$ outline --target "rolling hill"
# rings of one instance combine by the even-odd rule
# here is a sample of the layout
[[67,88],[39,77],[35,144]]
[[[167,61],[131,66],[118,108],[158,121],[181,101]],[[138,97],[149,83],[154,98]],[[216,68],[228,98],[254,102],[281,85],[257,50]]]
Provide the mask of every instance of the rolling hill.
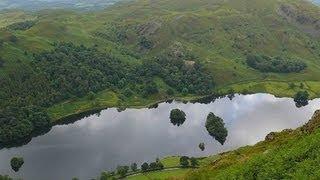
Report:
[[[55,10],[26,11],[8,10],[0,12],[0,87],[1,108],[8,113],[35,105],[47,113],[52,123],[68,116],[91,110],[113,106],[122,107],[134,106],[139,107],[170,98],[190,99],[213,93],[220,94],[238,92],[247,93],[266,92],[281,96],[292,96],[299,91],[308,91],[312,98],[319,97],[320,87],[320,14],[319,7],[305,0],[186,0],[139,0],[114,4],[101,11],[80,12],[63,9]],[[27,126],[26,135],[34,130],[32,123],[26,122],[20,127],[20,119],[27,115],[21,112],[21,117],[11,116],[18,121],[4,120],[4,122],[16,122],[2,128],[13,129],[17,126],[23,129]],[[45,125],[47,118],[43,118]]]
[[189,172],[184,179],[316,179],[320,176],[318,168],[319,164],[319,159],[317,155],[320,149],[319,137],[320,133],[319,129],[320,121],[320,113],[318,110],[308,123],[301,127],[295,130],[288,129],[277,133],[271,133],[267,136],[265,141],[260,142],[253,146],[248,146],[212,157],[206,165],[197,170]]

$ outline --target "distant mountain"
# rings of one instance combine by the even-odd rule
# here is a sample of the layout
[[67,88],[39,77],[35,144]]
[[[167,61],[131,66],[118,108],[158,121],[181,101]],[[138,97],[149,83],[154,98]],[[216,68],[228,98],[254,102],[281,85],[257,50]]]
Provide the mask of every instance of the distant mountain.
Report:
[[84,10],[101,9],[109,5],[111,5],[122,0],[1,0],[0,3],[0,10],[7,9],[23,9],[30,10],[51,9],[58,9],[62,8],[79,9]]

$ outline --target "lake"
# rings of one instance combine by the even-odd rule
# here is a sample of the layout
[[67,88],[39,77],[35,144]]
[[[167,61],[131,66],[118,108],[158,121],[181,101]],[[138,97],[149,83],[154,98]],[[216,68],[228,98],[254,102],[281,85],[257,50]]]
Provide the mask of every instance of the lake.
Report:
[[312,0],[315,4],[320,5],[320,0]]
[[[246,145],[252,145],[264,139],[267,134],[272,131],[280,131],[287,128],[295,128],[307,122],[316,110],[320,108],[320,99],[311,100],[306,107],[297,108],[291,98],[278,98],[268,94],[255,94],[253,95],[237,95],[231,100],[226,97],[218,99],[208,104],[194,103],[185,103],[173,101],[172,103],[160,103],[156,109],[130,109],[120,112],[115,108],[104,110],[100,113],[87,117],[68,125],[58,125],[53,127],[49,133],[32,139],[28,144],[20,147],[0,150],[0,174],[5,174],[15,177],[22,177],[27,180],[70,180],[73,176],[82,179],[96,178],[103,170],[112,170],[118,165],[128,165],[134,162],[140,163],[153,161],[157,158],[174,155],[201,156],[206,156],[233,149]],[[204,127],[206,118],[209,112],[213,112],[224,119],[229,133],[226,143],[222,146],[209,135]],[[170,123],[169,115],[172,108],[180,108],[188,115],[184,125],[177,127]],[[23,156],[25,163],[17,174],[11,170],[10,161],[12,156]],[[206,149],[203,153],[198,147],[199,142],[205,142]]]

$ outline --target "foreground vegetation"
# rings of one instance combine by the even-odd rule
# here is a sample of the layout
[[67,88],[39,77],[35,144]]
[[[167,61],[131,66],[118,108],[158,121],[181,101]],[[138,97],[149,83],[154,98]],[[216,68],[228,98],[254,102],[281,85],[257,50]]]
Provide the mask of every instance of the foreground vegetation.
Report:
[[279,133],[270,133],[267,137],[265,141],[259,143],[254,146],[247,146],[234,151],[228,152],[217,156],[215,160],[196,171],[191,172],[186,175],[186,179],[238,179],[316,179],[320,177],[319,172],[319,159],[318,154],[320,150],[320,145],[319,141],[320,133],[320,113],[318,110],[311,120],[305,125],[295,130],[285,130]]
[[138,168],[136,163],[131,164],[129,168],[129,166],[118,166],[117,170],[113,172],[110,172],[106,171],[102,172],[99,178],[97,179],[103,180],[123,178],[130,179],[140,179],[138,178],[144,179],[151,176],[152,177],[165,178],[177,173],[181,174],[186,172],[191,169],[198,168],[199,164],[199,160],[201,160],[202,159],[192,157],[190,158],[186,156],[179,157],[177,156],[173,156],[171,157],[167,157],[161,160],[157,158],[155,162],[151,162],[149,165],[146,161],[141,166],[141,168]]

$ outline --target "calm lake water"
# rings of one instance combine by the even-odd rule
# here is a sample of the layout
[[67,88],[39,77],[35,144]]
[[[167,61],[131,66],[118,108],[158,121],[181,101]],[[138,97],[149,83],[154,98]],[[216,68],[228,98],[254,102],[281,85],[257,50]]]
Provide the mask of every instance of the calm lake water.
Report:
[[[0,174],[7,174],[13,177],[22,177],[27,180],[70,180],[73,176],[85,180],[96,177],[104,170],[112,170],[118,165],[125,165],[135,162],[140,163],[171,155],[203,156],[210,155],[248,145],[252,145],[264,139],[267,134],[272,131],[280,131],[287,128],[296,128],[309,120],[315,110],[320,109],[320,99],[311,100],[309,105],[298,109],[291,98],[278,98],[268,94],[256,94],[254,95],[238,95],[232,100],[225,98],[218,99],[209,104],[172,102],[172,103],[162,103],[155,109],[128,109],[120,113],[114,107],[103,111],[98,115],[93,115],[68,125],[60,125],[53,127],[51,131],[45,135],[35,138],[28,144],[21,147],[0,150]],[[210,111],[224,119],[229,135],[223,147],[208,134],[204,126],[206,117]],[[171,124],[169,118],[170,110],[174,108],[181,108],[187,115],[187,119],[183,125],[178,127]],[[9,163],[12,156],[24,156],[25,163],[17,174],[12,171]],[[197,146],[201,142],[205,142],[206,150],[202,153]]]
[[320,0],[312,0],[314,3],[320,5]]

